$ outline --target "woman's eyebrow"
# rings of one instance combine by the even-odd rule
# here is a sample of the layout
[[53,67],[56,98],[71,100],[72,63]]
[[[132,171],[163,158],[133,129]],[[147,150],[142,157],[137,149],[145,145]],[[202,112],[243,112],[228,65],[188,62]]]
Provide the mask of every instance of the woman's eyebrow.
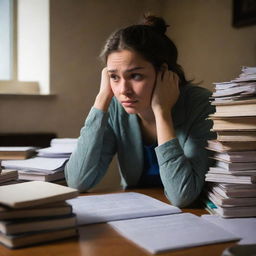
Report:
[[[128,73],[133,72],[137,70],[144,69],[144,67],[137,66],[139,67],[135,67],[130,69],[125,70],[125,73]],[[116,73],[117,71],[117,69],[110,69],[106,72],[112,73]]]

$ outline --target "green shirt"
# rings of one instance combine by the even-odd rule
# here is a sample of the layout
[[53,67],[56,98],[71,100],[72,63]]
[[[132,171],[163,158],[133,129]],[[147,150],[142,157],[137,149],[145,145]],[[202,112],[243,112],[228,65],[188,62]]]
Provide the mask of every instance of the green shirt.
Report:
[[[85,191],[96,185],[103,177],[114,155],[117,153],[121,178],[122,187],[137,186],[143,171],[143,142],[137,114],[127,114],[124,109],[114,97],[109,108],[108,112],[104,112],[93,107],[86,119],[84,127],[82,128],[76,149],[72,154],[65,168],[65,174],[68,185],[81,191]],[[180,88],[180,95],[178,100],[173,109],[172,115],[176,134],[176,138],[158,146],[155,149],[159,166],[160,175],[166,195],[173,205],[180,207],[184,207],[192,203],[198,196],[202,190],[204,184],[205,176],[209,165],[208,152],[205,148],[208,139],[212,139],[215,135],[210,131],[212,124],[211,120],[206,119],[210,113],[215,112],[214,107],[210,105],[209,100],[210,92],[203,88],[191,85],[187,85]]]

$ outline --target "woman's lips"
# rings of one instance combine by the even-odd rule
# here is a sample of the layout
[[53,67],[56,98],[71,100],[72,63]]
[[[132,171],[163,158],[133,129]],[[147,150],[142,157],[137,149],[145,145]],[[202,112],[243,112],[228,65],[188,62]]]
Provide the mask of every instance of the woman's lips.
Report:
[[126,107],[130,107],[134,106],[137,102],[137,100],[124,100],[126,101],[121,101],[122,105]]

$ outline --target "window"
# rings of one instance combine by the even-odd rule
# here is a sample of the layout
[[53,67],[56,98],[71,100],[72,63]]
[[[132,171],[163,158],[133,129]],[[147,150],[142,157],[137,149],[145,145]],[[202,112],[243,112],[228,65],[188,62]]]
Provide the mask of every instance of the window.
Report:
[[1,62],[0,69],[0,93],[13,93],[18,94],[22,93],[29,94],[49,94],[49,73],[50,75],[49,66],[50,68],[49,59],[49,0],[0,0],[0,42],[0,56],[4,56]]

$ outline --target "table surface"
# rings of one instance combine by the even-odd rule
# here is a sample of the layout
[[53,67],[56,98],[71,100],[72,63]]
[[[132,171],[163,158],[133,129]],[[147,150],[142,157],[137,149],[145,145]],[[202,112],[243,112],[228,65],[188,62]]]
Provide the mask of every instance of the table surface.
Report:
[[[121,256],[137,256],[152,255],[123,237],[119,234],[106,223],[96,224],[83,226],[78,228],[79,237],[75,238],[72,238],[40,245],[37,245],[26,248],[12,250],[0,245],[0,256],[53,256],[57,255],[66,256]],[[192,256],[204,255],[211,256],[220,256],[224,249],[235,244],[233,241],[229,243],[222,243],[211,245],[195,247],[187,249],[167,252],[159,254],[164,256],[168,255],[175,256],[187,255]],[[145,194],[162,201],[168,203],[168,201],[163,193],[163,189],[142,189],[126,190]],[[208,212],[203,209],[182,209],[183,212],[189,212],[199,216]],[[86,193],[85,195],[99,194],[117,192],[122,192],[120,191],[103,191],[105,190],[92,193]]]

